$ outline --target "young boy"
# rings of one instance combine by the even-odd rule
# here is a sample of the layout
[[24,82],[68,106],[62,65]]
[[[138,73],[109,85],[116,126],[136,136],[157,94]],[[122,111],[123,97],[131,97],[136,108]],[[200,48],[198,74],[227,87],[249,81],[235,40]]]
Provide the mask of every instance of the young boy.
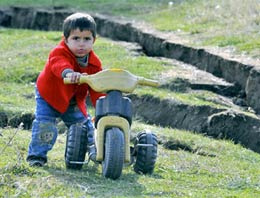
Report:
[[[83,128],[87,129],[88,145],[88,153],[91,160],[95,161],[96,156],[96,152],[93,135],[94,129],[91,118],[87,113],[86,106],[86,97],[89,95],[94,107],[97,99],[104,94],[95,92],[86,84],[81,85],[77,84],[82,73],[93,74],[102,71],[101,62],[93,51],[93,47],[96,37],[96,25],[94,20],[90,15],[81,13],[76,13],[69,16],[64,20],[63,27],[63,39],[50,53],[46,64],[43,70],[38,77],[36,85],[36,104],[35,119],[32,125],[32,138],[29,146],[27,160],[30,166],[43,166],[47,161],[47,152],[52,149],[57,137],[56,118],[61,118],[68,127],[76,123],[82,123]],[[76,84],[65,85],[62,79],[66,77],[70,78],[71,82]]]

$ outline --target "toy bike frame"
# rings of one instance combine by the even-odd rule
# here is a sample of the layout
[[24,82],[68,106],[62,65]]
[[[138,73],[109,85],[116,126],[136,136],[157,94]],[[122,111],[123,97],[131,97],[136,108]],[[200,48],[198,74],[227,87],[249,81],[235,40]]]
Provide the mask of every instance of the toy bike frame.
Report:
[[[104,175],[113,179],[118,178],[121,174],[123,163],[130,163],[131,159],[130,146],[130,127],[132,119],[132,112],[131,101],[127,97],[123,97],[122,93],[129,93],[133,92],[137,85],[158,86],[158,82],[153,80],[147,79],[143,77],[136,76],[125,70],[119,69],[107,69],[92,75],[82,75],[80,79],[80,83],[86,83],[94,90],[98,92],[106,92],[108,96],[98,99],[96,106],[96,114],[95,125],[96,129],[95,136],[95,142],[97,150],[97,155],[96,160],[102,163]],[[123,156],[123,161],[117,162],[120,164],[115,165],[113,161],[118,161],[118,157],[111,153],[115,152],[110,148],[106,148],[107,140],[106,133],[112,131],[119,133],[123,133],[123,140],[118,141],[113,143],[110,142],[111,146],[117,150],[118,154]],[[64,83],[69,84],[71,80],[65,78]],[[115,144],[121,144],[119,143],[123,141],[121,145],[123,148]],[[118,166],[117,170],[113,170],[114,166]],[[144,147],[148,147],[150,145],[145,143]],[[104,159],[108,157],[112,159]],[[138,145],[142,147],[142,144]],[[110,151],[106,152],[110,149]]]

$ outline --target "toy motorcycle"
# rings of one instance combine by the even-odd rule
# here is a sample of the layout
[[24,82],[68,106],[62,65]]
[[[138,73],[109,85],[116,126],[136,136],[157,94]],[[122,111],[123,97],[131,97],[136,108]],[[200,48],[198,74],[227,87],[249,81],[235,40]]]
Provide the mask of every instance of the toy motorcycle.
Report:
[[[80,83],[86,83],[94,90],[98,92],[105,92],[106,96],[98,99],[96,104],[95,119],[95,141],[97,152],[96,161],[102,163],[102,175],[108,178],[115,179],[120,178],[124,164],[134,164],[134,172],[146,174],[153,172],[157,156],[157,144],[158,144],[156,135],[150,132],[140,132],[135,139],[134,147],[130,147],[130,128],[132,121],[132,105],[131,100],[127,97],[123,96],[123,93],[129,93],[133,92],[137,85],[158,86],[158,82],[153,80],[147,79],[143,77],[136,76],[125,70],[119,69],[107,69],[92,75],[82,75],[80,79]],[[82,127],[76,124],[70,127],[67,137],[65,156],[66,166],[69,168],[80,169],[84,163],[87,163],[85,159],[87,139],[86,134],[82,132]],[[70,80],[65,78],[63,83],[70,83]]]

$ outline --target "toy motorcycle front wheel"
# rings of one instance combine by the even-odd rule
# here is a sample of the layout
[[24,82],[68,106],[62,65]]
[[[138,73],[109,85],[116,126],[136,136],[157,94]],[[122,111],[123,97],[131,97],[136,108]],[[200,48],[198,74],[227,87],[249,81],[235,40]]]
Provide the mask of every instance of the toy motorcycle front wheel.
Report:
[[122,131],[118,128],[114,127],[112,128],[111,128],[106,131],[105,140],[105,152],[104,160],[102,163],[102,171],[103,175],[107,178],[115,179],[119,178],[122,172],[124,162],[125,152],[125,148],[124,135]]

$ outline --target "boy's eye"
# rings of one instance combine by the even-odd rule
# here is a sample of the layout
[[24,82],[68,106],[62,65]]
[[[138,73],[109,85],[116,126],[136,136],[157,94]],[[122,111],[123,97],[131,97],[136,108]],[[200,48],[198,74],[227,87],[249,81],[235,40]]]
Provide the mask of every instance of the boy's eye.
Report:
[[88,40],[92,40],[90,39],[92,38],[88,37],[83,38],[88,41]]
[[76,36],[71,39],[75,40],[79,40],[79,37]]

